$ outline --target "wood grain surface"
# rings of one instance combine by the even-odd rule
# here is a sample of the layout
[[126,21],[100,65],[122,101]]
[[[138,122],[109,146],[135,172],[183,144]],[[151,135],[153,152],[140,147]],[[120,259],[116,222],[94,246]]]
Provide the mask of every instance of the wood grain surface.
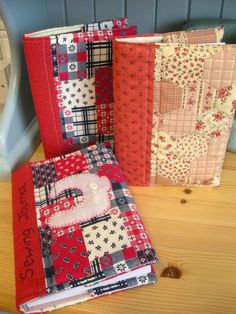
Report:
[[[58,313],[102,314],[165,313],[204,313],[221,314],[236,313],[236,154],[227,153],[222,174],[222,183],[220,188],[197,188],[171,187],[158,187],[148,188],[134,187],[130,188],[159,257],[160,261],[155,267],[160,279],[157,284],[134,289],[66,308],[56,311]],[[16,314],[15,303],[15,291],[13,253],[12,224],[11,184],[0,182],[0,310]],[[40,145],[31,160],[38,160],[45,159]]]

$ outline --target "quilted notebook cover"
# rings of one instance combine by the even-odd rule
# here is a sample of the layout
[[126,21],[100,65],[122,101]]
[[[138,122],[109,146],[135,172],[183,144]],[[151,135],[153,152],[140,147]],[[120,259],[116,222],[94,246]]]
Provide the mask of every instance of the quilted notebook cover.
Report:
[[39,162],[34,162],[22,167],[14,172],[12,177],[13,191],[13,209],[16,293],[17,307],[26,312],[38,310],[39,304],[43,311],[57,308],[144,284],[155,282],[156,278],[151,264],[156,262],[156,255],[139,214],[136,206],[112,151],[103,144],[99,144],[64,156]]
[[38,121],[46,158],[54,157],[80,149],[87,146],[102,142],[109,144],[113,147],[114,140],[113,119],[113,90],[112,67],[112,38],[136,34],[136,26],[128,26],[128,18],[119,18],[114,20],[70,27],[65,27],[25,34],[23,38],[27,67]]
[[183,31],[171,32],[162,34],[163,38],[162,42],[169,43],[174,43],[185,44],[192,43],[190,44],[205,43],[217,43],[222,41],[223,40],[224,32],[224,26],[220,26],[215,28],[209,29],[204,29],[187,31]]
[[115,122],[116,156],[128,183],[134,185],[164,184],[169,185],[195,185],[218,186],[220,182],[220,177],[227,143],[233,118],[236,99],[236,49],[234,45],[200,44],[167,44],[158,42],[161,36],[157,34],[157,41],[155,36],[115,40],[114,45],[114,72]]

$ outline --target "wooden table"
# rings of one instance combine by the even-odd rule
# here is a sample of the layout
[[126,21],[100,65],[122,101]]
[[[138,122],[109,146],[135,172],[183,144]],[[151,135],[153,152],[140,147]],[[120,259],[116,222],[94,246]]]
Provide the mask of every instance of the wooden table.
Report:
[[[222,176],[222,184],[220,188],[191,188],[186,190],[182,187],[158,187],[148,188],[132,187],[131,190],[159,257],[160,263],[154,267],[160,277],[158,284],[134,289],[57,311],[59,313],[69,313],[123,314],[140,313],[144,314],[155,313],[202,313],[223,314],[236,313],[236,154],[227,153]],[[11,183],[0,183],[0,267],[1,273],[0,278],[0,309],[15,313],[15,297],[13,256],[11,202]],[[44,158],[41,145],[31,160],[39,160]],[[171,278],[167,276],[178,277],[180,278]]]

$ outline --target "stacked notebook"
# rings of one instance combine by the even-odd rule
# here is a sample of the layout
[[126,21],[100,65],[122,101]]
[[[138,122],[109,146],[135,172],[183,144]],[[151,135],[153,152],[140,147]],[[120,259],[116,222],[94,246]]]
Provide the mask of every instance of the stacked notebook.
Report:
[[112,146],[114,142],[113,115],[113,102],[112,47],[112,39],[116,37],[124,37],[128,35],[136,34],[137,26],[128,26],[128,18],[117,18],[117,19],[81,25],[55,28],[25,34],[23,40],[26,60],[35,108],[46,158],[54,157],[81,149],[89,145],[103,142]]
[[[16,290],[17,308],[24,313],[36,313],[49,311],[127,289],[155,282],[156,277],[152,264],[158,260],[121,170],[112,151],[115,131],[115,152],[128,183],[136,185],[161,184],[195,184],[218,185],[226,145],[232,120],[236,91],[236,55],[234,46],[223,47],[220,43],[224,31],[222,27],[207,30],[135,36],[137,27],[128,25],[127,17],[71,27],[51,29],[25,34],[23,38],[26,58],[34,102],[46,158],[51,158],[44,161],[30,163],[16,170],[12,176]],[[112,72],[114,67],[114,83]]]
[[219,42],[208,42],[213,39],[218,40],[222,37],[222,28],[219,28],[220,36],[213,30],[203,32],[202,37],[191,32],[187,35],[168,35],[168,43],[163,42],[167,36],[157,35],[132,36],[124,39],[115,39],[113,47],[114,57],[114,63],[115,135],[115,150],[117,159],[129,184],[136,185],[184,185],[219,186],[223,162],[236,106],[236,45],[225,45]]
[[132,197],[126,184],[122,173],[110,148],[106,148],[104,144],[98,144],[67,155],[44,161],[31,163],[22,167],[14,172],[12,177],[15,257],[16,294],[18,309],[25,313],[33,313],[49,311],[69,305],[81,302],[104,295],[134,287],[155,282],[156,278],[152,265],[157,260],[156,255]]

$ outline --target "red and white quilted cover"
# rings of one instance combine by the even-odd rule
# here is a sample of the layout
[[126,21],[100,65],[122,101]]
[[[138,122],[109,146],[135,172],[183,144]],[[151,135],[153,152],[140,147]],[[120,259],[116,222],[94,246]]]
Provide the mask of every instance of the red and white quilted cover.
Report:
[[[125,273],[138,269],[156,262],[156,255],[136,206],[112,151],[103,144],[98,144],[68,155],[44,161],[31,163],[15,171],[12,178],[13,194],[13,208],[16,293],[17,307],[26,312],[28,308],[25,304],[32,300],[83,286],[89,285],[88,291],[83,295],[83,301],[103,295],[154,282],[156,278],[152,266],[149,272],[141,276],[137,275],[111,284],[99,287],[93,285]],[[79,303],[65,299],[53,307],[48,305],[49,309],[58,308],[68,304]]]
[[120,18],[113,20],[81,25],[72,28],[77,30],[71,31],[71,26],[25,34],[23,38],[25,54],[28,71],[36,113],[46,158],[54,157],[80,149],[89,145],[103,142],[113,147],[114,140],[113,119],[113,89],[112,66],[112,38],[117,37],[122,37],[136,33],[137,26],[128,26],[128,18]]
[[[193,185],[216,186],[220,185],[220,177],[228,139],[232,123],[236,101],[236,45],[204,44],[211,38],[216,40],[220,38],[214,35],[215,30],[207,30],[200,35],[200,30],[195,37],[193,33],[182,36],[168,34],[168,43],[165,43],[166,37],[159,34],[143,35],[114,41],[114,68],[115,130],[115,140],[116,156],[123,171],[128,184],[137,185],[163,184],[168,185]],[[178,38],[188,39],[190,43],[178,43]],[[205,43],[196,45],[196,41]],[[177,41],[171,43],[171,39]]]

